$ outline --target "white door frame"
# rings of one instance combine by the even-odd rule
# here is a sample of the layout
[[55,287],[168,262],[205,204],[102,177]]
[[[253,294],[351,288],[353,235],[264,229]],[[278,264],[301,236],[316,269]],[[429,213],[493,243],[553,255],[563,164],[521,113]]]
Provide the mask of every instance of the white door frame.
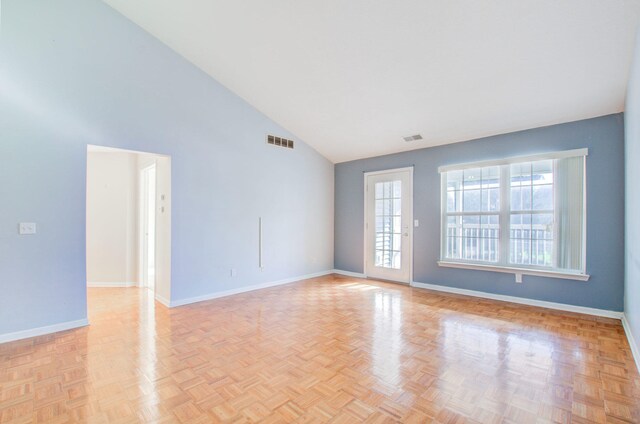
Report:
[[[367,260],[370,247],[368,241],[368,215],[369,209],[367,195],[368,195],[367,178],[370,176],[402,172],[409,172],[409,190],[406,191],[410,194],[408,201],[410,206],[407,213],[409,222],[408,229],[408,247],[410,252],[409,271],[409,281],[396,281],[394,282],[410,285],[413,280],[413,253],[414,249],[413,242],[414,225],[413,218],[413,186],[414,166],[397,168],[378,171],[366,172],[363,173],[364,183],[364,217],[363,224],[364,231],[363,244],[363,272],[366,278],[370,278],[367,274]],[[403,189],[403,196],[405,191]]]
[[[139,264],[140,268],[140,287],[151,288],[154,293],[156,284],[156,272],[154,272],[153,285],[150,286],[148,280],[148,239],[147,235],[148,219],[148,190],[149,186],[148,181],[148,173],[151,169],[155,169],[155,183],[154,181],[156,202],[157,202],[157,168],[155,160],[153,163],[140,169],[140,258]],[[157,213],[155,213],[154,226],[154,255],[157,259]],[[158,266],[154,259],[154,269]]]

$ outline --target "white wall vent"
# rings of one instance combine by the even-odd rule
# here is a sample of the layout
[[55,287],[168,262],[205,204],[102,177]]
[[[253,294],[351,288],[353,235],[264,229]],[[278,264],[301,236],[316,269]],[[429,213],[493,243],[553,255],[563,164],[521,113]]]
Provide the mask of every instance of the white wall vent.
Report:
[[403,137],[403,139],[405,142],[409,142],[417,140],[421,140],[424,138],[419,134],[417,134],[415,135]]
[[292,140],[272,135],[267,135],[267,143],[271,145],[292,149],[294,148],[294,141]]

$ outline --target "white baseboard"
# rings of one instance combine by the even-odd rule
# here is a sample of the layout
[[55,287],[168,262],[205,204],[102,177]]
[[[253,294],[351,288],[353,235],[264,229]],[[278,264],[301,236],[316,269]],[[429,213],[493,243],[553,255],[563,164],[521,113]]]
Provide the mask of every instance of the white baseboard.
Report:
[[242,293],[291,283],[312,278],[328,275],[334,273],[333,269],[321,272],[294,277],[289,278],[272,282],[263,283],[252,285],[230,290],[223,291],[185,299],[173,300],[169,302],[169,307],[176,307],[198,302],[220,298]]
[[349,271],[334,269],[333,268],[332,273],[340,275],[352,277],[357,278],[366,278],[366,275],[362,273],[358,273]]
[[632,330],[628,321],[624,313],[622,317],[622,322],[624,330],[628,340],[636,366],[640,373],[640,346],[635,339]]
[[140,285],[136,282],[87,282],[87,287],[96,288],[113,288],[122,287],[120,288],[127,287],[137,287]]
[[53,333],[77,328],[89,325],[88,319],[85,319],[70,321],[52,325],[14,332],[10,333],[0,334],[0,343],[4,343],[28,338],[40,336]]
[[489,299],[545,308],[597,316],[618,319],[622,319],[624,313],[616,311],[604,310],[594,308],[570,305],[566,304],[544,301],[505,295],[501,295],[471,290],[455,288],[445,286],[415,282],[411,282],[411,286],[414,287],[449,293],[459,294],[464,295]]
[[171,307],[170,305],[170,301],[162,296],[156,293],[155,296],[155,300],[167,307]]

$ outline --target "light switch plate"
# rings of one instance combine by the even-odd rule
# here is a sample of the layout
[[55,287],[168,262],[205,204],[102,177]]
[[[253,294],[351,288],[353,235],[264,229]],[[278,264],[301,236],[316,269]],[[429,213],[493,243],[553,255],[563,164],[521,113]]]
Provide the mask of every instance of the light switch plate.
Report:
[[29,235],[36,234],[36,232],[37,228],[36,223],[32,223],[24,222],[19,224],[19,234],[22,235]]
[[419,221],[420,220],[416,219],[414,221],[414,227],[419,227]]

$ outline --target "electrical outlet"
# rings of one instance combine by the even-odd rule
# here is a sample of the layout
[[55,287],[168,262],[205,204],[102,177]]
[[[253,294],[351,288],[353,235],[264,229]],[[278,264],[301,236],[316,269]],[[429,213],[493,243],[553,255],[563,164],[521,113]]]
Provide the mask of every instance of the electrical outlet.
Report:
[[22,235],[29,235],[36,234],[37,228],[37,227],[36,223],[35,223],[21,222],[23,223],[19,223],[19,234]]

